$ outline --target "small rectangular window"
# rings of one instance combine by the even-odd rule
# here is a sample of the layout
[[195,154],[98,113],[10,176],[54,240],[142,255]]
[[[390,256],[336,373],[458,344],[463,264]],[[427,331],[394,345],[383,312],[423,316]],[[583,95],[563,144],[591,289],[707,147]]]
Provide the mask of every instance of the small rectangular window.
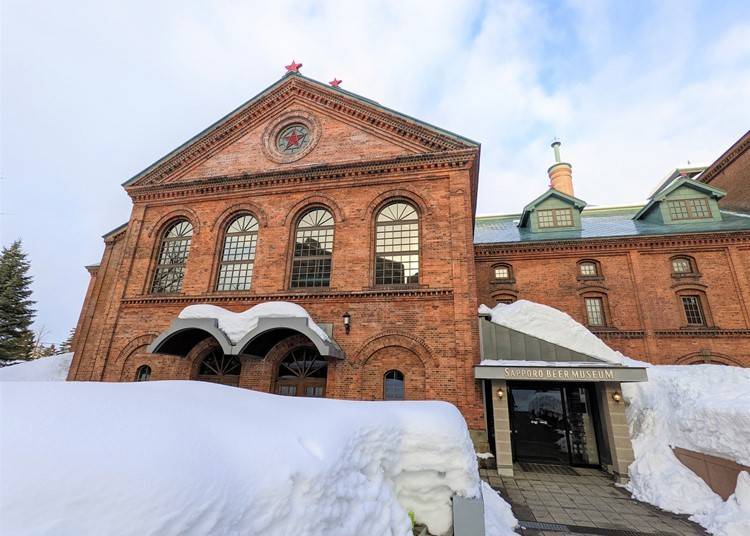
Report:
[[684,258],[679,258],[672,261],[673,272],[681,274],[691,273],[692,269],[691,265],[688,259]]
[[509,267],[505,266],[494,267],[494,278],[497,280],[506,280],[510,278],[510,271]]
[[588,324],[592,326],[604,326],[605,322],[602,298],[585,298],[585,302]]
[[699,296],[692,295],[690,296],[681,296],[686,319],[688,325],[706,325],[700,298]]
[[564,208],[562,209],[553,209],[539,210],[537,214],[537,220],[540,228],[563,227],[574,226],[572,211],[570,208]]
[[580,276],[597,276],[597,269],[595,264],[590,262],[580,263]]
[[671,200],[666,202],[669,210],[670,216],[672,220],[703,219],[711,218],[712,214],[708,200],[705,198],[698,198],[694,199]]

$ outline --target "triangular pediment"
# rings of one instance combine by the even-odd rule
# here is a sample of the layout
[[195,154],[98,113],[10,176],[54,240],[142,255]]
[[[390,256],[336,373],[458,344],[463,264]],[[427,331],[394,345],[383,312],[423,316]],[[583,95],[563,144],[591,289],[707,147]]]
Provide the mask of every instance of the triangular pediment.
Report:
[[327,86],[296,73],[288,75],[125,183],[126,188],[157,185],[185,181],[193,182],[202,179],[289,170],[315,166],[388,159],[424,153],[437,153],[478,147],[477,143],[381,106],[374,102],[341,89]]

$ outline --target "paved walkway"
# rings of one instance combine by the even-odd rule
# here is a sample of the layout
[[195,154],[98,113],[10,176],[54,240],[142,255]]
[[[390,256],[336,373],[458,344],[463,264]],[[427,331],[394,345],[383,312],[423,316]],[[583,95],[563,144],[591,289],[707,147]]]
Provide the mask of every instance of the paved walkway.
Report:
[[658,535],[683,536],[707,535],[703,529],[682,516],[662,511],[652,506],[632,499],[628,492],[614,485],[610,476],[599,470],[528,464],[524,464],[525,470],[518,465],[514,466],[515,478],[499,477],[494,470],[480,469],[481,476],[511,504],[514,514],[525,528],[521,533],[530,536],[560,536],[564,534],[592,534],[614,536]]

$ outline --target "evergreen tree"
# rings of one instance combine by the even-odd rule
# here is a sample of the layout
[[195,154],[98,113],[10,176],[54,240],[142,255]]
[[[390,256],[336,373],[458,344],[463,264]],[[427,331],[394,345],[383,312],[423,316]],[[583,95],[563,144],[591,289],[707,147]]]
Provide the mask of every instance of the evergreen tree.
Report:
[[73,342],[77,328],[73,327],[69,332],[67,339],[63,342],[61,344],[58,350],[58,354],[63,354],[73,352]]
[[28,274],[30,265],[21,247],[21,243],[18,239],[10,247],[4,248],[0,254],[0,359],[30,359],[34,344],[34,336],[30,329],[35,313],[33,307],[34,301],[30,299],[32,292],[30,286],[33,279]]

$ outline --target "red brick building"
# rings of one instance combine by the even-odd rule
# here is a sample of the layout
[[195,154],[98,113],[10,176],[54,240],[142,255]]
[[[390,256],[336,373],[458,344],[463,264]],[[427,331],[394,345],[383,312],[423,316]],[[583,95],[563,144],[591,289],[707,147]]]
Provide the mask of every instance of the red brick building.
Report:
[[[646,207],[591,209],[573,195],[570,164],[558,163],[549,170],[554,187],[516,215],[475,219],[480,144],[396,112],[336,87],[329,87],[293,72],[122,185],[134,203],[129,222],[104,235],[105,250],[100,264],[88,267],[91,278],[77,330],[70,380],[127,381],[150,379],[200,379],[290,395],[372,400],[387,398],[442,399],[459,406],[472,430],[486,430],[482,389],[473,372],[479,358],[478,305],[524,298],[552,305],[587,323],[611,345],[632,356],[658,362],[750,364],[750,217],[723,211],[716,206],[724,191],[677,174],[665,182]],[[329,337],[317,337],[301,319],[267,319],[242,341],[230,341],[217,331],[215,323],[177,319],[186,306],[209,303],[238,313],[258,304],[282,301],[301,305]],[[685,221],[668,221],[678,204],[688,204]]]

